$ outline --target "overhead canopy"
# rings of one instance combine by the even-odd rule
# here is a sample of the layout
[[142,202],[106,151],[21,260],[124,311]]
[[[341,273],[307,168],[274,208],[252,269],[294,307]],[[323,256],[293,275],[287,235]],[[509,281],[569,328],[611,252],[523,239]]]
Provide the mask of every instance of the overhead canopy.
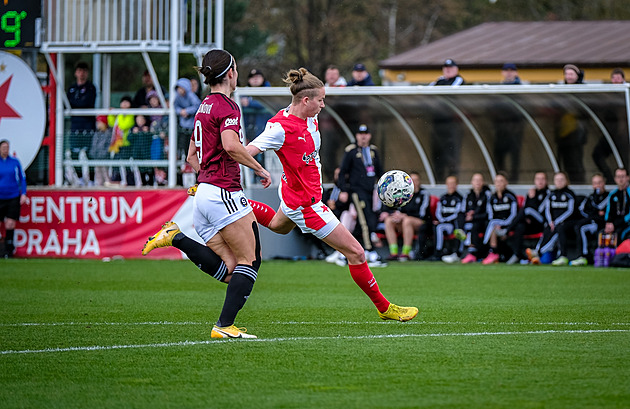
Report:
[[[325,182],[331,182],[335,167],[339,166],[345,146],[354,141],[354,135],[361,123],[367,123],[372,133],[372,142],[380,149],[385,168],[420,172],[423,183],[429,185],[442,184],[446,175],[455,174],[463,181],[468,182],[474,172],[481,172],[489,181],[500,169],[508,172],[511,183],[531,185],[535,171],[546,171],[549,175],[558,170],[568,171],[574,184],[589,184],[591,175],[605,166],[595,164],[598,159],[609,169],[629,165],[628,100],[628,86],[601,85],[597,86],[466,86],[455,89],[448,87],[385,87],[327,88],[326,107],[319,115],[319,128],[322,135],[321,158]],[[291,102],[287,88],[247,88],[238,89],[239,96],[252,95],[266,108],[259,110],[244,109],[244,122],[255,125],[256,119],[264,121]],[[265,164],[277,173],[281,173],[272,154],[265,157]],[[250,141],[256,136],[256,125],[246,127]]]

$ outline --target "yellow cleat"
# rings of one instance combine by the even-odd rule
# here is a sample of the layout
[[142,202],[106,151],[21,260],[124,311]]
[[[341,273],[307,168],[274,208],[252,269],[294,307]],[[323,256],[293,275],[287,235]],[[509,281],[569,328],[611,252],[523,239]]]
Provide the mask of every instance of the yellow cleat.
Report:
[[142,250],[142,255],[147,255],[151,251],[156,248],[165,247],[171,246],[173,238],[176,234],[181,232],[177,224],[173,221],[169,221],[162,226],[161,230],[154,235],[150,237],[145,244]]
[[211,334],[211,338],[258,338],[255,335],[247,334],[247,328],[238,328],[234,325],[226,327],[219,327],[214,324]]
[[389,307],[384,313],[378,312],[381,319],[386,320],[393,320],[402,321],[402,322],[411,320],[417,316],[418,312],[418,308],[414,307],[401,307],[394,304],[390,303]]

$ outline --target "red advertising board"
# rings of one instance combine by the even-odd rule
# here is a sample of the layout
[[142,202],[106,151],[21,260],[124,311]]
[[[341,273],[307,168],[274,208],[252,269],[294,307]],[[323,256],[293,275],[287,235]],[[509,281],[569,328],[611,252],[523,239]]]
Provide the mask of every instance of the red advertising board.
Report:
[[[158,231],[163,222],[174,220],[185,226],[192,226],[192,207],[184,189],[173,190],[163,189],[161,190],[131,190],[99,191],[77,190],[68,191],[60,190],[30,190],[28,194],[31,203],[22,206],[20,220],[15,231],[16,257],[97,258],[140,258],[142,248],[148,237]],[[155,250],[146,257],[182,259],[182,254],[178,249],[168,247]]]

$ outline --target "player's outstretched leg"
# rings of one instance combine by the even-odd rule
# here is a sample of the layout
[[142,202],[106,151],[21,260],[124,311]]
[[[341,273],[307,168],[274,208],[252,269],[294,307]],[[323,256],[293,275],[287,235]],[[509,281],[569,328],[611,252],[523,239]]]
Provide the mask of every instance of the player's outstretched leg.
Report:
[[276,213],[274,209],[267,205],[267,204],[250,199],[248,201],[253,210],[255,216],[259,224],[263,226],[268,228],[272,220]]
[[173,237],[177,234],[181,232],[177,224],[172,221],[167,221],[161,228],[157,233],[149,237],[142,250],[142,255],[146,255],[153,250],[157,248],[172,246]]
[[175,222],[169,221],[162,226],[161,230],[149,238],[142,251],[143,256],[147,254],[151,251],[156,248],[172,246],[184,252],[191,261],[201,270],[221,282],[228,282],[230,276],[229,269],[220,257],[208,247],[193,240],[186,236],[179,228]]
[[363,249],[358,242],[343,225],[340,224],[323,240],[328,244],[345,255],[348,261],[348,266],[352,277],[355,282],[371,300],[378,310],[379,317],[385,320],[389,320],[408,321],[414,318],[418,313],[417,307],[401,307],[391,303],[381,293],[377,282],[367,263]]

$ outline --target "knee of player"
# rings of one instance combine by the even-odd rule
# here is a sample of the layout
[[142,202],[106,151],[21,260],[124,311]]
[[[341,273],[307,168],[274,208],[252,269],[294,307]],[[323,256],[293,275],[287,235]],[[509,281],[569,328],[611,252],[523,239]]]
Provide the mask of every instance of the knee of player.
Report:
[[[224,262],[227,268],[228,273],[226,276],[226,277],[232,274],[237,264],[237,262],[236,258],[229,258],[228,260],[224,260]],[[226,282],[230,281],[228,280],[229,281],[224,281]]]
[[350,264],[360,264],[366,261],[365,252],[362,246],[357,242],[343,251],[342,252],[347,259]]

